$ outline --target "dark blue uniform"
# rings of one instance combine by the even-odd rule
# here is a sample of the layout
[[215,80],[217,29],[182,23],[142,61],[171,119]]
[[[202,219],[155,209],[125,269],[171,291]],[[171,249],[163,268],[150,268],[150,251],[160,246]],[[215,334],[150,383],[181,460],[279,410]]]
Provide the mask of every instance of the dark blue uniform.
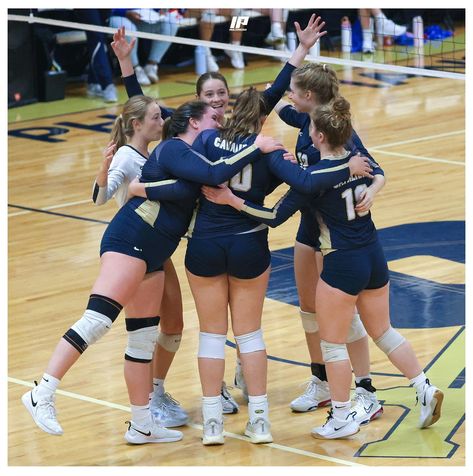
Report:
[[[358,216],[354,209],[359,196],[366,187],[370,185],[372,179],[361,177],[354,177],[342,181],[310,198],[292,189],[271,210],[246,201],[242,213],[262,223],[272,226],[276,226],[286,220],[297,211],[308,204],[315,210],[320,231],[320,244],[324,259],[324,266],[321,276],[326,283],[349,294],[357,295],[364,289],[373,289],[382,287],[388,282],[389,278],[387,265],[370,212],[362,216]],[[319,161],[318,166],[308,166],[307,172],[328,162],[348,162],[353,153],[347,152],[344,156],[327,158]],[[384,174],[381,168],[373,161],[373,174]]]
[[[186,255],[186,267],[194,274],[201,276],[214,276],[226,273],[239,278],[248,279],[258,276],[269,266],[270,258],[267,242],[267,230],[254,220],[241,214],[231,207],[217,205],[201,197],[198,208],[188,233],[190,238]],[[275,182],[279,183],[286,182],[299,191],[305,193],[314,193],[349,177],[348,163],[326,164],[307,171],[283,159],[283,151],[276,151],[270,154],[261,154],[260,158],[245,167],[229,181],[229,187],[240,197],[262,205],[266,196],[273,188]],[[220,136],[220,131],[210,130],[202,133],[193,144],[192,148],[203,154],[211,161],[218,161],[222,157],[245,149],[254,139],[254,135],[228,143]]]
[[[143,167],[141,181],[147,183],[146,188],[148,199],[134,197],[121,208],[107,228],[102,239],[100,255],[107,251],[115,251],[142,259],[147,263],[147,273],[161,269],[163,262],[171,256],[188,227],[200,189],[200,183],[216,185],[226,180],[251,161],[259,157],[259,150],[251,143],[244,151],[211,163],[203,156],[192,150],[188,144],[177,138],[164,141],[157,146]],[[176,181],[176,176],[199,183],[190,183],[185,181]],[[155,201],[159,196],[162,201]]]
[[[320,159],[320,151],[314,146],[309,133],[310,121],[310,114],[299,112],[292,106],[288,105],[279,112],[279,116],[286,124],[299,129],[295,150],[297,160],[300,166],[304,168],[318,163]],[[316,220],[314,220],[314,211],[307,207],[301,208],[301,219],[296,238],[297,242],[313,247],[316,251],[320,251],[320,246],[318,238],[320,233]],[[359,152],[363,155],[372,159],[370,155],[357,134],[354,130],[350,141],[345,145],[345,149],[355,153]]]

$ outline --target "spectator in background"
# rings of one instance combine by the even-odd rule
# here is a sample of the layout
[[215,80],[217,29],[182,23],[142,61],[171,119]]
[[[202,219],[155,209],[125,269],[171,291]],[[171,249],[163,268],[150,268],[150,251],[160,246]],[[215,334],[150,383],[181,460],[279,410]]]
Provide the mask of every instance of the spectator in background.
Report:
[[[175,35],[179,27],[178,21],[180,14],[179,10],[175,9],[112,9],[108,24],[115,29],[124,26],[127,31],[138,31],[173,36]],[[131,54],[134,70],[139,83],[144,86],[147,86],[158,81],[158,66],[171,44],[170,42],[151,40],[151,48],[144,68],[140,65],[138,55],[138,40],[135,44]]]
[[[89,66],[87,92],[88,97],[98,97],[103,98],[105,102],[114,102],[118,101],[116,88],[113,82],[112,70],[109,58],[107,52],[107,48],[104,34],[99,32],[86,31],[89,60]],[[82,23],[104,26],[100,13],[98,9],[75,9],[74,13],[78,21]]]
[[363,41],[362,50],[364,54],[374,53],[375,49],[373,41],[373,27],[371,18],[373,15],[377,35],[382,36],[400,36],[404,34],[407,29],[405,26],[397,25],[391,20],[387,18],[381,9],[371,9],[359,9],[358,14],[362,29]]
[[[227,10],[207,9],[201,11],[199,26],[200,40],[211,41],[212,35],[214,30],[215,24],[226,21],[225,17],[221,17],[220,13],[224,14],[233,15],[233,11]],[[237,69],[244,69],[245,65],[243,55],[240,51],[224,50],[225,54],[230,57],[232,66]],[[209,47],[205,47],[207,68],[207,72],[217,72],[219,68],[218,64]],[[232,45],[241,45],[242,31],[230,31],[230,40]]]

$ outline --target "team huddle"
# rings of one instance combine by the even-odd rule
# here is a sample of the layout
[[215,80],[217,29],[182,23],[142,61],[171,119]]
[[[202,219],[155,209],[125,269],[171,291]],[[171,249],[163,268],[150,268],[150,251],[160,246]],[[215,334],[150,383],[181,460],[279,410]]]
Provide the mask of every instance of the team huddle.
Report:
[[[112,47],[119,61],[129,100],[116,120],[93,190],[93,201],[100,206],[114,196],[120,208],[105,231],[100,246],[101,267],[83,316],[67,330],[57,345],[39,384],[21,398],[37,425],[49,434],[60,435],[64,432],[56,417],[55,394],[61,380],[87,348],[105,335],[124,308],[128,339],[123,366],[132,410],[124,440],[132,444],[181,441],[183,433],[174,429],[190,421],[187,412],[165,390],[164,381],[181,341],[183,322],[180,286],[171,258],[183,235],[188,238],[184,265],[199,319],[198,365],[202,392],[203,445],[224,445],[223,413],[236,413],[240,409],[223,382],[229,311],[236,344],[235,382],[248,401],[248,420],[244,433],[253,444],[273,442],[267,394],[267,357],[261,324],[264,300],[270,274],[268,227],[276,227],[298,211],[302,212],[294,250],[294,265],[302,323],[311,359],[311,379],[304,393],[289,404],[294,412],[306,412],[331,404],[326,423],[312,429],[311,436],[321,439],[347,438],[384,413],[370,375],[368,335],[412,384],[420,404],[419,428],[425,428],[438,421],[444,394],[427,379],[409,342],[389,324],[389,274],[385,256],[369,211],[377,193],[385,184],[384,173],[352,128],[349,102],[340,95],[337,75],[327,64],[302,64],[311,47],[325,34],[323,22],[313,14],[305,30],[295,21],[299,44],[272,84],[262,93],[251,87],[239,93],[230,116],[226,117],[230,89],[221,73],[204,73],[196,83],[196,100],[184,103],[173,112],[159,105],[157,100],[143,95],[129,57],[135,40],[128,41],[123,27],[115,33]],[[264,122],[273,109],[287,125],[299,130],[294,156],[278,140],[261,134]],[[272,209],[264,207],[264,199],[284,182],[291,188]],[[356,388],[353,400],[350,395],[353,370]],[[289,87],[292,104],[281,100]],[[159,145],[149,154],[149,143],[161,139]]]

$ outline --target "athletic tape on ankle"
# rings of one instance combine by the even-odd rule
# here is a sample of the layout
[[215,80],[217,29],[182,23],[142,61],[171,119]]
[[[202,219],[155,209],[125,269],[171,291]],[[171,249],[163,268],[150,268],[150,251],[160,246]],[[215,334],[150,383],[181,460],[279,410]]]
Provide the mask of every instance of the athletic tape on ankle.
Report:
[[225,359],[225,351],[226,335],[217,334],[201,332],[199,334],[199,343],[198,358]]
[[265,350],[265,343],[264,343],[262,330],[261,328],[245,335],[235,336],[236,341],[241,354],[256,352]]
[[347,343],[351,343],[364,338],[367,334],[366,330],[360,318],[360,314],[354,314],[349,331],[347,339]]
[[125,353],[125,359],[130,361],[144,363],[151,362],[156,344],[159,320],[158,316],[149,318],[129,318],[125,319],[128,336],[128,341]]
[[322,340],[320,344],[325,364],[326,363],[341,361],[345,360],[349,360],[348,350],[347,352],[346,344],[332,343]]
[[395,350],[407,340],[396,330],[390,326],[388,330],[378,339],[374,342],[386,355],[388,355]]
[[316,313],[308,312],[300,310],[301,311],[299,311],[302,323],[303,328],[306,333],[314,333],[318,332],[319,328],[318,324],[316,320]]
[[159,331],[157,342],[159,345],[169,352],[175,353],[179,349],[182,337],[182,334],[165,334]]
[[85,351],[88,346],[96,342],[107,333],[113,323],[118,316],[122,308],[120,304],[113,300],[104,296],[93,294],[90,296],[87,308],[82,317],[64,334],[63,338],[73,346],[81,353]]

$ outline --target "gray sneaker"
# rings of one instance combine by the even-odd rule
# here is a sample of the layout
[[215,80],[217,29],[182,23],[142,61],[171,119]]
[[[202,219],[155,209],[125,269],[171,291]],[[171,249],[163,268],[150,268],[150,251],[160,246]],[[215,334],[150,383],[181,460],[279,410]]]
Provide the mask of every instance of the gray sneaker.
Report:
[[237,365],[235,369],[234,385],[241,390],[244,397],[247,402],[248,402],[248,391],[246,383],[244,379],[244,377],[241,366]]
[[239,412],[239,406],[232,396],[229,392],[225,382],[222,382],[221,393],[222,406],[224,414],[234,414]]
[[273,438],[271,434],[271,427],[270,422],[263,418],[259,418],[252,422],[248,421],[246,427],[244,434],[249,437],[252,443],[258,444],[263,443],[269,443],[273,442]]
[[116,88],[114,84],[109,84],[103,91],[103,98],[105,102],[117,102],[118,100]]
[[163,426],[172,428],[187,424],[189,420],[189,415],[169,393],[166,393],[160,396],[154,394],[150,404],[150,411],[157,422]]

